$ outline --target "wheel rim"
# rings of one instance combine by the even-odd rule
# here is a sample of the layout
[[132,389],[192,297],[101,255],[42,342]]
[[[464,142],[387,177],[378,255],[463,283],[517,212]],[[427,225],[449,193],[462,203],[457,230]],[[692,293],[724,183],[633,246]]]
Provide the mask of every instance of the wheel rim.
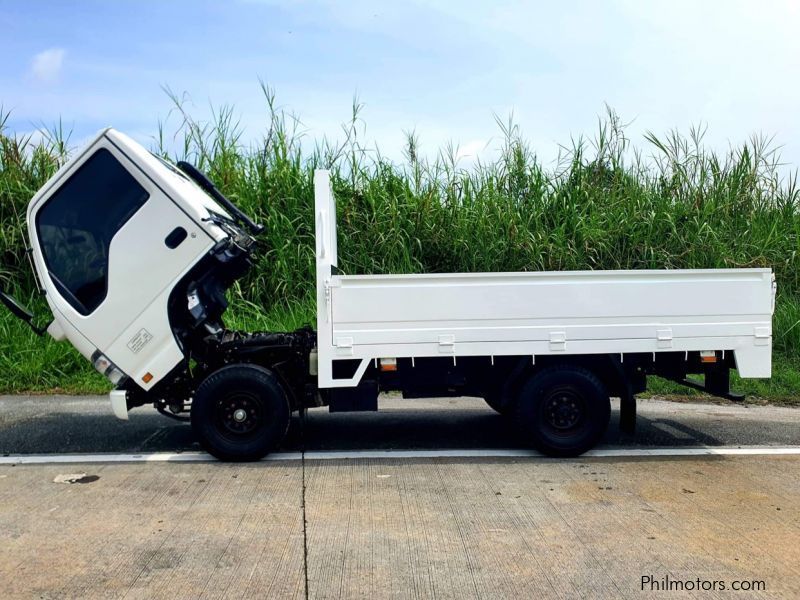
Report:
[[561,436],[570,435],[581,428],[586,419],[586,403],[584,397],[573,388],[569,387],[560,387],[551,390],[547,393],[542,404],[542,416],[544,421],[554,434]]
[[239,440],[250,438],[256,434],[265,422],[266,417],[261,400],[256,394],[241,391],[225,396],[216,403],[215,423],[219,431],[227,438]]

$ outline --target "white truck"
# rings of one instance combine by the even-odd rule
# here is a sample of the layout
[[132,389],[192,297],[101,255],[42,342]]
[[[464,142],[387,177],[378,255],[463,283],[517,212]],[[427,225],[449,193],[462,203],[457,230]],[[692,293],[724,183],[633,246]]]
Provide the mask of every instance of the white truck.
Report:
[[[54,318],[45,330],[56,340],[67,340],[117,387],[109,394],[114,414],[127,420],[129,408],[151,403],[163,414],[189,419],[203,447],[222,460],[256,460],[279,446],[294,412],[327,405],[331,411],[376,410],[379,391],[396,390],[408,398],[461,395],[482,396],[495,411],[513,416],[514,426],[531,445],[552,456],[578,456],[601,440],[610,418],[610,397],[620,397],[622,429],[632,430],[635,422],[635,394],[645,390],[647,375],[659,375],[730,399],[729,372],[734,367],[742,377],[765,378],[771,375],[771,324],[775,295],[774,277],[770,269],[658,270],[392,275],[343,275],[337,269],[336,207],[328,171],[315,171],[317,327],[282,333],[238,333],[225,328],[226,290],[249,269],[260,229],[189,163],[169,164],[119,132],[106,128],[64,165],[29,202],[27,218],[33,266]],[[1,300],[33,327],[32,315],[4,292]]]

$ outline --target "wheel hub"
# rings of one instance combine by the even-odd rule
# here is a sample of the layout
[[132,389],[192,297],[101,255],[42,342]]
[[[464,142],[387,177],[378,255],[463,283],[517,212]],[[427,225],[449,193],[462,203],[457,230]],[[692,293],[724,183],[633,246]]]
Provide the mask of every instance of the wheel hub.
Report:
[[238,436],[251,434],[261,426],[264,416],[257,398],[251,394],[237,393],[222,399],[218,402],[217,408],[218,422],[225,433]]
[[581,419],[583,412],[583,404],[574,394],[567,392],[559,392],[548,399],[545,405],[545,417],[550,425],[559,430],[566,430],[575,427]]

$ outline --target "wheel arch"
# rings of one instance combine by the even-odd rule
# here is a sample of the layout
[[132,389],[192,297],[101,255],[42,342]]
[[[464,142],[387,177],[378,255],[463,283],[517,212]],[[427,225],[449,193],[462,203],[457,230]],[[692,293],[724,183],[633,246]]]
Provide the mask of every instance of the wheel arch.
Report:
[[539,356],[534,359],[530,357],[518,357],[512,366],[500,376],[503,380],[496,383],[494,387],[498,398],[503,407],[508,407],[516,403],[521,389],[528,379],[544,369],[556,365],[567,365],[580,367],[589,371],[597,377],[603,384],[611,397],[629,397],[638,390],[619,355],[598,354],[596,355],[555,355]]

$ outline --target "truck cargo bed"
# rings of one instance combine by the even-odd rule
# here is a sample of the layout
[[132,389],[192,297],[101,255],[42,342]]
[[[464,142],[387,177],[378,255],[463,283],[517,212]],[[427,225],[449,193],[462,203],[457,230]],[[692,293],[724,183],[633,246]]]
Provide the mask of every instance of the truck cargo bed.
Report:
[[[385,357],[482,356],[524,355],[559,355],[692,351],[732,351],[742,377],[770,377],[771,359],[771,318],[774,300],[773,276],[770,269],[653,270],[393,275],[336,275],[335,209],[326,174],[317,174],[326,180],[317,182],[317,212],[318,336],[320,367],[320,387],[356,386],[368,360]],[[364,359],[360,369],[349,379],[333,379],[329,362],[338,359]]]

